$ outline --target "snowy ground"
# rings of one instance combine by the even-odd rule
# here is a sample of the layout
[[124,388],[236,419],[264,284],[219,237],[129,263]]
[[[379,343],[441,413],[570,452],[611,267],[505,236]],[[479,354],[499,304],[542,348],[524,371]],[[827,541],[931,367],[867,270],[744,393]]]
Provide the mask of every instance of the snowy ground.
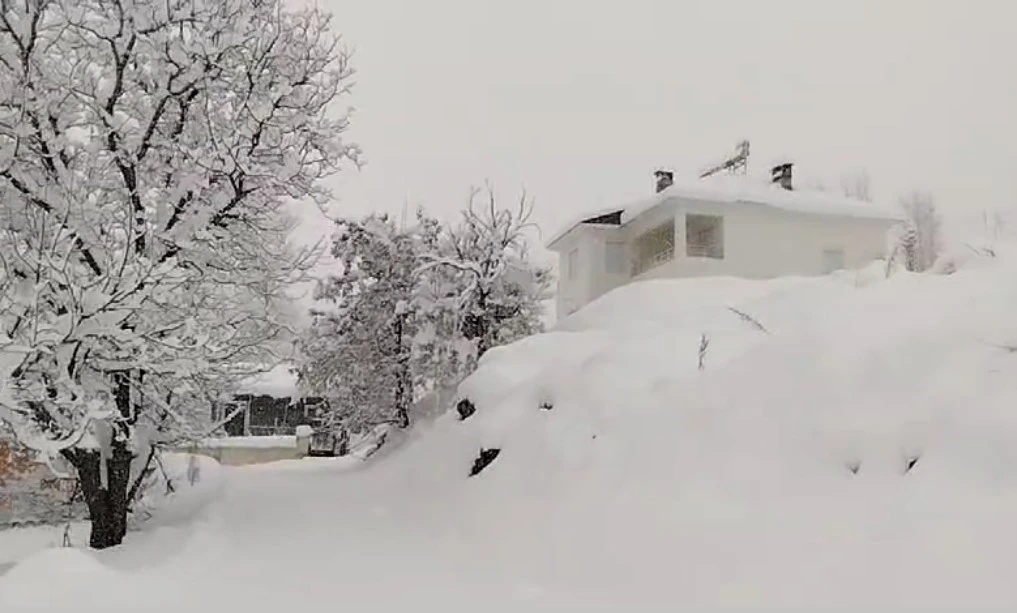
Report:
[[[184,522],[149,529],[118,550],[97,555],[75,550],[52,550],[30,557],[0,579],[0,611],[65,611],[72,602],[107,611],[261,611],[338,609],[478,611],[587,610],[674,610],[676,606],[770,610],[798,606],[847,609],[1014,607],[1017,595],[1017,359],[1017,334],[1017,258],[1003,252],[997,259],[971,258],[953,275],[897,275],[886,282],[876,269],[822,279],[654,281],[616,291],[567,320],[554,332],[493,351],[461,390],[479,409],[463,423],[451,413],[371,462],[322,460],[225,469],[220,497]],[[481,447],[503,450],[477,478],[466,477]],[[709,340],[701,371],[698,352],[704,335]],[[759,321],[764,331],[728,307]]]
[[[129,538],[134,541],[138,531],[150,532],[170,526],[187,529],[193,520],[203,514],[208,506],[217,499],[223,483],[222,470],[215,461],[206,457],[180,453],[165,453],[162,459],[163,470],[155,473],[154,482],[138,505],[139,512],[131,521]],[[76,521],[68,524],[42,525],[0,530],[0,577],[19,561],[41,551],[63,547],[66,541],[75,548],[86,547],[89,539],[89,526],[87,522]]]

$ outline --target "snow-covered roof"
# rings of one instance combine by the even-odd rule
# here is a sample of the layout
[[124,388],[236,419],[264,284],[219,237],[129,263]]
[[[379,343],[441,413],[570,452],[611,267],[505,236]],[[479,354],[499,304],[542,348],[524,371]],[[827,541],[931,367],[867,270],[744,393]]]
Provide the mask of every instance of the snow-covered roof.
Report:
[[265,372],[254,375],[241,381],[238,388],[239,394],[266,395],[278,398],[290,397],[294,398],[299,396],[297,375],[290,371],[292,364],[283,363]]
[[671,186],[653,196],[619,207],[603,209],[586,213],[564,226],[545,243],[549,248],[571,230],[587,220],[621,210],[621,224],[624,225],[644,212],[670,199],[683,199],[723,203],[738,203],[765,206],[797,213],[838,217],[847,217],[893,221],[902,219],[901,215],[888,206],[859,200],[821,191],[805,189],[787,190],[772,183],[768,179],[741,175],[715,175],[705,179],[694,177],[677,177]]
[[573,228],[591,219],[621,211],[625,207],[613,206],[585,212],[574,217],[560,227],[560,230],[553,235],[544,243],[549,247],[559,240]]

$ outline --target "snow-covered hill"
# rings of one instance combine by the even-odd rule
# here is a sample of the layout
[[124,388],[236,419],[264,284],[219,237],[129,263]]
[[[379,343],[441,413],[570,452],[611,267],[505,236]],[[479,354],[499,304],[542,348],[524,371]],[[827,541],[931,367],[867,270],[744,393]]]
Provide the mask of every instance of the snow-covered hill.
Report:
[[[654,610],[723,605],[762,610],[798,605],[877,608],[899,605],[963,608],[1017,604],[1017,316],[1017,254],[1001,249],[994,258],[967,256],[952,275],[883,275],[878,268],[824,278],[753,281],[718,279],[647,282],[619,289],[562,322],[554,331],[490,352],[459,393],[477,408],[465,421],[454,410],[361,470],[320,462],[230,471],[224,501],[196,528],[187,547],[142,571],[114,572],[50,552],[0,578],[0,605],[46,602],[59,611],[60,595],[14,587],[52,569],[38,584],[60,586],[64,572],[97,604],[112,581],[129,585],[108,598],[126,611],[146,594],[174,594],[202,612],[226,605],[245,613],[292,608],[369,606],[379,612],[414,607],[460,610]],[[478,475],[468,477],[482,449],[501,451]],[[148,600],[145,611],[178,611],[182,605]]]
[[[1017,509],[1017,259],[1002,251],[997,258],[965,257],[954,275],[896,275],[885,281],[879,267],[825,278],[764,281],[717,279],[651,281],[619,289],[563,322],[556,331],[493,351],[460,392],[476,404],[477,412],[463,422],[454,414],[374,474],[415,490],[411,497],[436,513],[454,514],[457,528],[476,535],[486,560],[511,568],[521,564],[549,582],[593,590],[621,604],[639,596],[648,602],[749,604],[926,602],[933,603],[1017,602],[1017,529],[1011,520]],[[495,460],[476,477],[463,480],[481,449],[501,449]],[[704,337],[707,343],[701,371],[698,358]]]

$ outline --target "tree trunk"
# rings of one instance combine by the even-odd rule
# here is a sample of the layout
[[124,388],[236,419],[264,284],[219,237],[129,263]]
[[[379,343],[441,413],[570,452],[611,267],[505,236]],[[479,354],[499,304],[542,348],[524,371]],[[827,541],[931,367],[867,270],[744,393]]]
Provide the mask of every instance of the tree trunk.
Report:
[[409,405],[411,401],[412,377],[409,366],[410,356],[410,349],[404,346],[404,315],[396,317],[395,326],[395,335],[397,346],[399,351],[396,376],[396,385],[394,402],[396,409],[396,418],[399,427],[405,429],[410,425],[409,412]]
[[77,450],[66,452],[65,456],[76,469],[91,521],[90,546],[95,549],[104,549],[121,544],[126,534],[130,472],[133,456],[123,443],[114,443],[112,447],[112,456],[106,460],[106,487],[103,487],[102,464],[99,452],[90,450]]

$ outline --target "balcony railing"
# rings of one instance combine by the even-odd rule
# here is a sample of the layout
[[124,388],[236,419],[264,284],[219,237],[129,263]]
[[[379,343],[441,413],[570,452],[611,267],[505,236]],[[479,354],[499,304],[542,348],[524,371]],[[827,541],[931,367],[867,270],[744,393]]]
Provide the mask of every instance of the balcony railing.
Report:
[[633,272],[633,276],[636,276],[659,266],[674,259],[674,248],[672,246],[655,253],[644,259],[637,259],[634,265]]

